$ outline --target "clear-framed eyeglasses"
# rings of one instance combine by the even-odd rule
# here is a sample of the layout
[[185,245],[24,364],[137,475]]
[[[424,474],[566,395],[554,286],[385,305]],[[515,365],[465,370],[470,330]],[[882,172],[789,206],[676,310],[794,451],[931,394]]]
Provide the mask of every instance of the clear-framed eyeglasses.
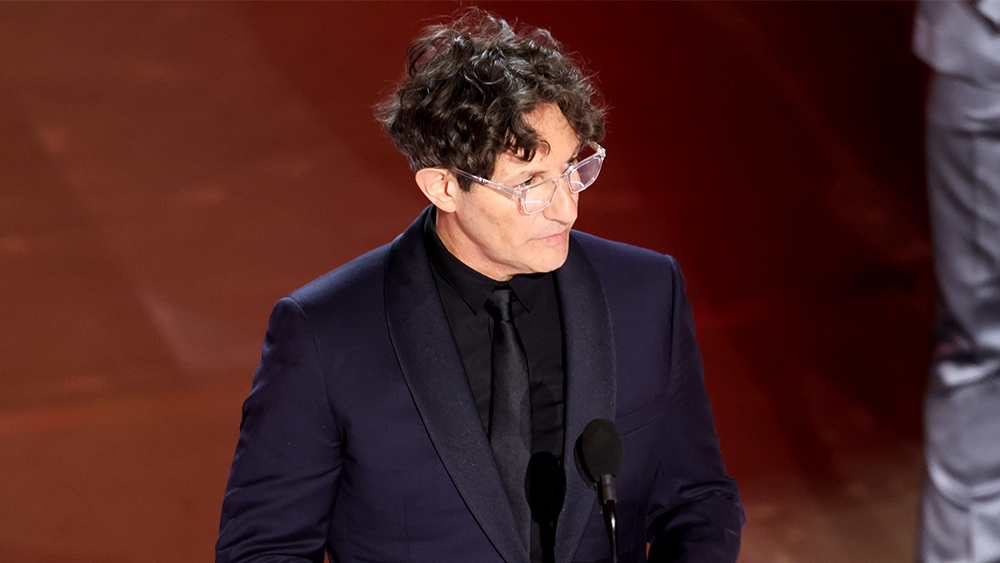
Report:
[[523,212],[527,214],[535,214],[549,206],[560,183],[565,184],[572,194],[579,193],[589,187],[599,175],[606,153],[605,149],[596,143],[591,142],[586,145],[578,156],[579,160],[568,167],[564,173],[537,180],[530,180],[516,186],[510,186],[496,182],[456,169],[452,169],[453,173],[485,186],[517,198]]

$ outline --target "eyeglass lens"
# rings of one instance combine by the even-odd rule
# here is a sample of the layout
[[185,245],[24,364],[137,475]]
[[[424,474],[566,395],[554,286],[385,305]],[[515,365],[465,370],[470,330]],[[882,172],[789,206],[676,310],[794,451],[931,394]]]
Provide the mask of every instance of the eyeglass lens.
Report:
[[568,175],[554,177],[543,183],[525,192],[522,201],[523,208],[526,213],[534,213],[548,206],[553,198],[559,182],[568,180],[568,187],[572,193],[579,193],[591,185],[596,179],[601,169],[602,159],[598,158],[588,158],[583,160],[570,171]]

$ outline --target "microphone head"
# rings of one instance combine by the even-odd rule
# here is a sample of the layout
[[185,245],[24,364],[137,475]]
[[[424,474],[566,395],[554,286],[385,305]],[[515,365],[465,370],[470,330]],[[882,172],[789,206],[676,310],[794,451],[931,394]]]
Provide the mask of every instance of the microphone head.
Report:
[[549,452],[544,451],[533,454],[528,463],[526,483],[526,493],[532,518],[540,524],[549,523],[554,524],[561,510],[564,501],[566,488],[566,480],[563,466],[555,456]]
[[578,470],[585,483],[596,490],[602,476],[616,476],[620,473],[623,460],[623,443],[619,432],[614,423],[606,419],[597,418],[588,423],[575,444],[574,456]]

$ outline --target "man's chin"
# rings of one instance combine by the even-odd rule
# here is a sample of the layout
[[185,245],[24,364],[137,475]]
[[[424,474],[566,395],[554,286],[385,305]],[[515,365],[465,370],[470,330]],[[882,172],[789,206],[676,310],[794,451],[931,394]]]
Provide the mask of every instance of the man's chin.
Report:
[[556,250],[554,249],[546,254],[550,254],[532,265],[535,273],[547,273],[558,269],[563,266],[567,259],[568,255],[568,243],[565,248]]

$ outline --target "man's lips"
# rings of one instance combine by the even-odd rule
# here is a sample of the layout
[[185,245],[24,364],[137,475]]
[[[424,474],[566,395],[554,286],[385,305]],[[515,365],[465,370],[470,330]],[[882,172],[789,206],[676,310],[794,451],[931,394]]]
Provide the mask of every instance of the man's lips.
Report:
[[554,244],[563,242],[568,234],[568,229],[551,235],[537,238],[539,239],[536,239],[544,243]]

